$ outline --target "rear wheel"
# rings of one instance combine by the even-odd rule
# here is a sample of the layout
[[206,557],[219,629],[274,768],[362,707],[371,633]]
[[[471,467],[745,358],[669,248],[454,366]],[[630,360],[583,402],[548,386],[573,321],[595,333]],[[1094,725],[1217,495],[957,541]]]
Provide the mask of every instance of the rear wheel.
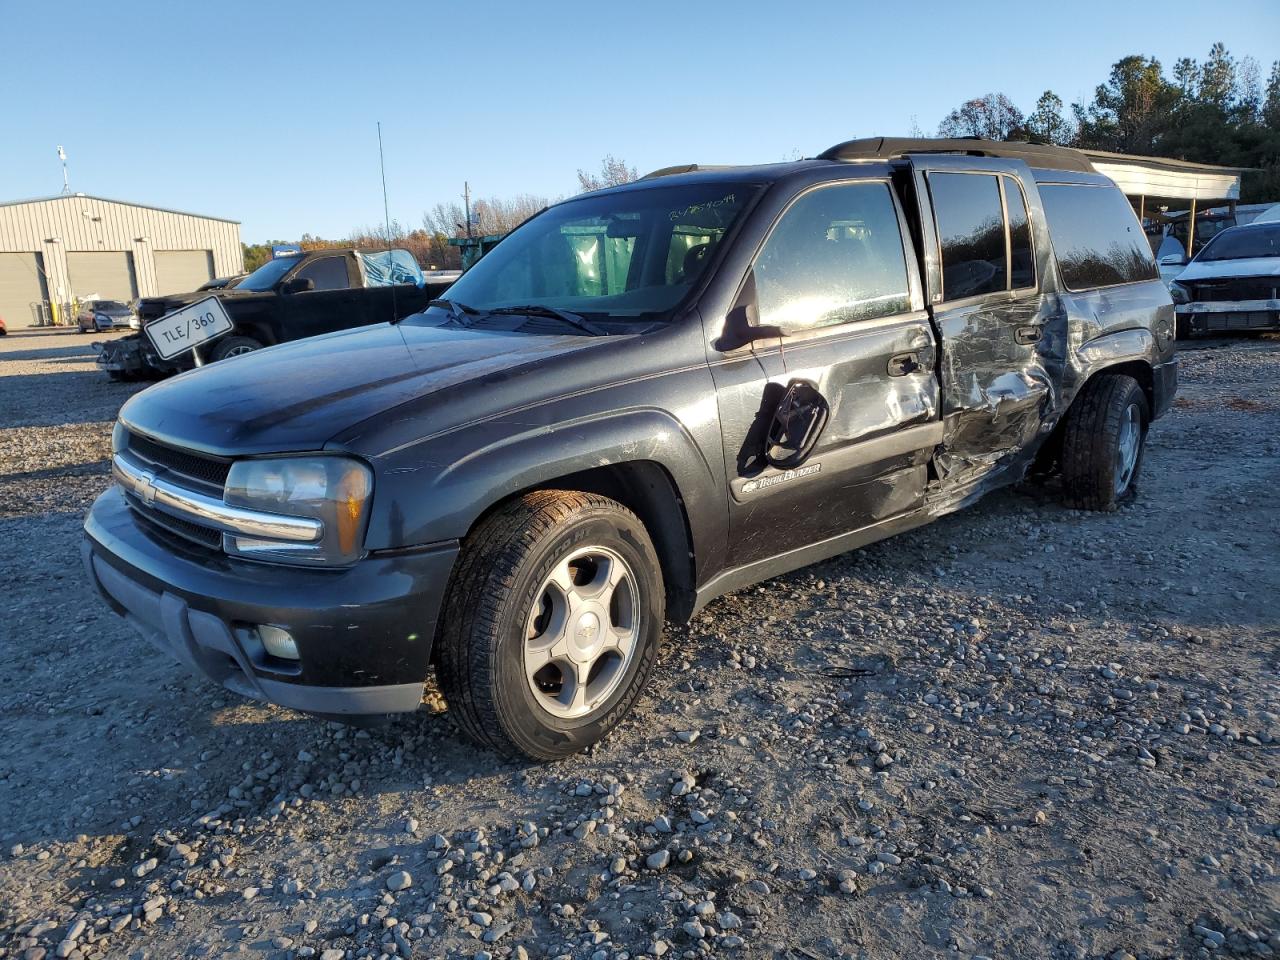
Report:
[[1104,511],[1113,510],[1136,491],[1149,420],[1149,409],[1145,395],[1136,380],[1123,374],[1104,374],[1093,378],[1085,386],[1069,412],[1064,436],[1061,463],[1065,501],[1071,507]]
[[621,504],[596,494],[565,491],[537,491],[504,506],[480,523],[465,542],[445,602],[438,665],[441,688],[460,729],[471,740],[505,754],[549,761],[575,753],[606,736],[634,705],[656,662],[664,614],[664,588],[658,559],[643,524]]
[[214,362],[260,349],[264,346],[258,341],[249,337],[232,335],[216,341],[209,353],[209,361]]

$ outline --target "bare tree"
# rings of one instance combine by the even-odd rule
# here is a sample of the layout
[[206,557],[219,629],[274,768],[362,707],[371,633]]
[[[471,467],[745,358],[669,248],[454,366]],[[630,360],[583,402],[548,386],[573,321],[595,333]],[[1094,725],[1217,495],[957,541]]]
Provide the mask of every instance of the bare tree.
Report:
[[[504,234],[555,201],[545,197],[527,194],[522,194],[511,198],[478,198],[471,204],[472,232],[477,235]],[[424,229],[450,237],[466,236],[465,210],[461,202],[438,203],[423,215]]]
[[969,137],[993,140],[1007,140],[1024,131],[1024,115],[1003,93],[990,93],[967,101],[947,115],[938,127],[938,137]]
[[577,175],[581,192],[587,192],[624,184],[632,182],[639,178],[637,171],[634,167],[628,167],[625,162],[609,154],[602,160],[600,171],[598,175],[579,169]]

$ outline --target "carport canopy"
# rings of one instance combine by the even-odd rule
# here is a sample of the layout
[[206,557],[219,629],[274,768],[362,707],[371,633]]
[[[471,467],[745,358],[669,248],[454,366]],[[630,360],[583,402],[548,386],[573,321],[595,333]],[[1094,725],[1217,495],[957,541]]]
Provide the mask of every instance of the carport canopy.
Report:
[[1194,252],[1195,209],[1226,205],[1233,209],[1239,200],[1242,176],[1249,169],[1203,164],[1174,159],[1139,156],[1092,150],[1083,150],[1096,170],[1114,181],[1137,207],[1140,219],[1145,218],[1148,205],[1190,205],[1187,257]]

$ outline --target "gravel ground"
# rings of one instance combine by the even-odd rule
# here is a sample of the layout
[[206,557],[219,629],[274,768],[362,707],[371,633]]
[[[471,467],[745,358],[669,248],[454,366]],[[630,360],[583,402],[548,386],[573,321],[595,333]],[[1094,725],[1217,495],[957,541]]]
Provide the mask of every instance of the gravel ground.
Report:
[[78,562],[81,515],[107,480],[109,422],[134,387],[110,383],[93,368],[88,336],[49,333],[0,339],[0,572],[6,585],[0,681],[0,957],[46,957],[510,957],[771,956],[801,958],[1132,958],[1280,955],[1280,506],[1280,341],[1205,342],[1183,352],[1183,387],[1175,412],[1153,429],[1139,500],[1112,516],[1065,511],[1045,487],[1001,492],[935,525],[718,600],[687,629],[668,629],[663,659],[636,713],[591,753],[549,767],[507,764],[461,744],[437,695],[420,714],[386,727],[359,731],[240,700],[156,655],[89,593]]

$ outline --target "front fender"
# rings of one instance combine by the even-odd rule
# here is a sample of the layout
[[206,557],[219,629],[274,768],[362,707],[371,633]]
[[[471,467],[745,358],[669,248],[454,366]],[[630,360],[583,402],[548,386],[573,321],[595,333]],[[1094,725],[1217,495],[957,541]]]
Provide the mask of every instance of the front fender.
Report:
[[713,458],[718,449],[697,440],[690,426],[667,411],[654,408],[635,408],[601,416],[588,416],[542,425],[519,421],[515,415],[463,428],[392,454],[379,463],[374,507],[366,543],[370,549],[396,548],[464,538],[478,518],[495,504],[521,491],[554,484],[559,478],[591,469],[641,461],[655,462],[669,473],[686,508],[695,554],[705,556],[724,541],[728,513],[722,491],[723,465]]

